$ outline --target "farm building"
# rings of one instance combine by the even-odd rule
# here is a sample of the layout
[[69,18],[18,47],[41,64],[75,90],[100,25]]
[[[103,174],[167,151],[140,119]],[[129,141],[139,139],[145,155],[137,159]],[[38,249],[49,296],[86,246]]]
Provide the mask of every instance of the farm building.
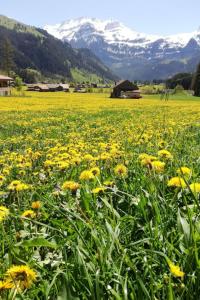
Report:
[[10,95],[11,91],[10,84],[12,80],[13,82],[13,79],[9,77],[2,75],[0,75],[0,96],[6,96]]
[[69,84],[59,84],[60,87],[62,87],[62,91],[69,92],[70,91],[69,86]]
[[33,84],[25,84],[27,88],[27,91],[35,91],[35,85]]
[[76,86],[74,89],[74,93],[86,93],[86,89],[81,86]]
[[131,82],[127,80],[122,80],[115,85],[111,94],[111,98],[141,98],[140,92],[139,91],[137,85],[136,85]]
[[47,84],[48,87],[50,92],[63,91],[63,89],[60,85],[56,84]]
[[129,99],[138,99],[142,98],[141,93],[141,91],[139,90],[135,90],[131,91],[121,92],[121,94],[120,98]]
[[43,92],[48,92],[49,90],[48,86],[45,84],[37,84],[33,85],[30,89],[28,87],[28,90],[36,91]]

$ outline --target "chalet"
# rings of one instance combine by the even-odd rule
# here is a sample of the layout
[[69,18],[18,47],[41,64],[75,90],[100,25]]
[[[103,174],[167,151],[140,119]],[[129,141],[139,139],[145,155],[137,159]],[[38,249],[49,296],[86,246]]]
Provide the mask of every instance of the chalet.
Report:
[[9,96],[11,93],[11,88],[10,86],[12,80],[13,82],[13,79],[9,77],[2,75],[0,75],[0,96]]
[[120,98],[129,99],[138,99],[142,98],[141,93],[141,91],[139,90],[135,90],[131,91],[121,92],[121,94]]
[[59,87],[62,88],[62,91],[67,92],[69,92],[70,91],[69,86],[69,84],[59,84]]
[[43,92],[48,92],[49,91],[49,87],[45,84],[35,84],[34,87],[34,91]]
[[49,91],[50,92],[62,91],[64,89],[62,87],[57,84],[47,84]]
[[98,88],[98,84],[96,83],[91,83],[91,87],[94,88]]
[[131,82],[127,80],[121,80],[120,82],[116,83],[111,94],[111,98],[137,98],[135,99],[141,98],[140,91],[138,89],[137,85],[136,85]]
[[74,90],[74,93],[86,93],[86,89],[81,86],[83,85],[79,86],[76,86]]
[[64,84],[60,83],[61,84],[47,84],[48,87],[50,92],[57,92],[62,91],[69,92],[69,86],[68,84]]
[[28,91],[35,91],[35,85],[33,84],[26,84],[27,90]]

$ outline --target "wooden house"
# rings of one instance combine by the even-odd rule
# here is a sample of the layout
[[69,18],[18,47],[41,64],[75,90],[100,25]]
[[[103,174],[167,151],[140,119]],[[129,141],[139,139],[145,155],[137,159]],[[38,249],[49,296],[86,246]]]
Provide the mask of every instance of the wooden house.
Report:
[[13,79],[9,77],[2,75],[0,75],[0,96],[9,96],[11,93],[11,88],[10,86],[12,80],[13,82]]
[[35,84],[26,84],[27,90],[28,91],[35,91]]
[[63,83],[59,84],[59,87],[62,88],[62,91],[67,92],[69,92],[70,91],[69,84],[61,84]]
[[45,84],[35,84],[34,87],[34,91],[43,92],[48,92],[49,91],[49,87]]
[[74,93],[86,93],[86,89],[81,86],[76,86],[74,90]]
[[48,87],[50,92],[58,92],[62,91],[69,92],[69,86],[68,84],[64,84],[60,83],[61,84],[47,84]]
[[139,90],[135,90],[131,91],[121,92],[121,94],[120,98],[129,99],[138,99],[142,98],[141,93],[141,91]]
[[64,89],[58,84],[47,84],[48,88],[49,88],[49,92],[52,92],[61,91]]
[[98,88],[98,84],[96,83],[91,83],[91,85],[89,85],[93,88]]
[[[111,98],[128,98],[128,97],[133,98],[135,97],[137,93],[137,99],[139,95],[139,92],[136,93],[135,91],[137,90],[138,92],[138,88],[137,85],[134,84],[128,80],[121,80],[120,82],[116,83],[111,94]],[[141,98],[140,96],[139,98]]]

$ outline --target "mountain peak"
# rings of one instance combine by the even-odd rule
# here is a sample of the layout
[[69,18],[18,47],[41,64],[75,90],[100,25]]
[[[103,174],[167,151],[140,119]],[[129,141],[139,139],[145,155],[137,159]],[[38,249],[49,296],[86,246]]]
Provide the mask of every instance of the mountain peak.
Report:
[[[51,34],[61,39],[70,41],[75,38],[75,37],[80,31],[82,35],[84,27],[87,28],[87,37],[95,34],[96,35],[100,36],[104,39],[109,43],[113,43],[116,41],[127,41],[135,39],[138,39],[138,37],[143,37],[144,35],[138,33],[127,27],[122,23],[117,20],[110,19],[108,20],[101,20],[96,18],[82,17],[81,18],[68,20],[60,24],[54,25],[46,25],[44,28]],[[89,31],[89,27],[91,28],[91,32]]]
[[[102,37],[106,42],[111,43],[126,43],[128,46],[135,45],[142,47],[146,47],[147,45],[162,39],[168,44],[178,47],[184,47],[188,43],[191,38],[195,38],[195,34],[200,33],[200,27],[196,32],[190,33],[177,34],[166,36],[151,35],[138,32],[126,26],[122,23],[117,20],[110,19],[108,20],[103,20],[96,18],[84,17],[80,17],[80,18],[68,20],[56,25],[46,25],[45,28],[49,33],[61,39],[70,41],[75,38],[76,34],[81,31],[81,35],[84,32],[83,27],[87,28],[87,38],[92,35],[97,35]],[[91,33],[89,29],[89,28],[91,28]]]
[[116,20],[102,20],[94,18],[82,17],[83,18],[69,20],[54,26],[46,26],[45,28],[50,34],[54,35],[58,38],[68,41],[74,48],[87,48],[91,50],[106,64],[110,67],[113,72],[123,78],[142,79],[166,78],[173,75],[178,72],[192,71],[192,64],[198,62],[200,55],[200,32],[195,31],[191,33],[183,33],[166,36],[152,35],[138,32],[128,27],[122,23]]

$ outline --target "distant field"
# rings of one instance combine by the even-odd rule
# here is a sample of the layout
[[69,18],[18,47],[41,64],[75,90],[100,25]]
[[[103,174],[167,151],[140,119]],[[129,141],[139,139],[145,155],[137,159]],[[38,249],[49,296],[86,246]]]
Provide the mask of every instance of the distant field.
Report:
[[[174,101],[179,100],[186,101],[190,100],[200,102],[200,98],[196,97],[195,97],[191,95],[186,92],[183,92],[183,93],[171,95],[169,95],[169,101]],[[156,99],[160,100],[160,95],[143,95],[144,99]]]
[[[191,96],[183,95],[170,96],[169,101],[161,101],[158,96],[146,96],[140,100],[129,100],[109,99],[109,94],[26,93],[26,97],[16,97],[0,98],[0,186],[0,237],[1,241],[0,254],[0,299],[50,299],[54,300],[77,299],[114,299],[118,300],[173,299],[199,299],[200,289],[200,155],[200,100]],[[27,266],[20,269],[20,265]]]

